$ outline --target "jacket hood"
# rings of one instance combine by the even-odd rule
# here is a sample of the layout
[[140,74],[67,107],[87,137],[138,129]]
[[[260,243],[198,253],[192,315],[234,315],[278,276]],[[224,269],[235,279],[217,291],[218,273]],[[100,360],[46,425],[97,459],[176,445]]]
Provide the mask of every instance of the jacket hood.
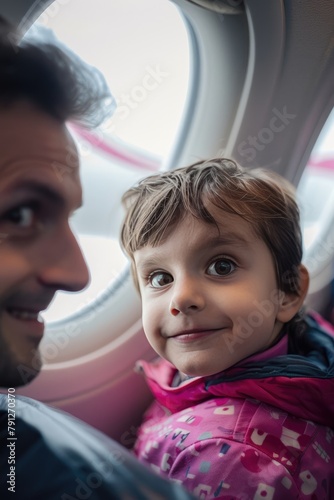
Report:
[[174,366],[163,359],[153,363],[141,362],[151,390],[158,401],[172,413],[177,412],[213,397],[255,399],[278,408],[295,416],[301,418],[332,427],[334,423],[334,334],[329,330],[322,328],[315,317],[307,316],[304,321],[306,327],[302,333],[295,336],[287,334],[279,342],[288,344],[287,353],[262,361],[256,361],[256,355],[225,371],[208,377],[194,377],[176,387],[172,387],[172,381],[177,371]]

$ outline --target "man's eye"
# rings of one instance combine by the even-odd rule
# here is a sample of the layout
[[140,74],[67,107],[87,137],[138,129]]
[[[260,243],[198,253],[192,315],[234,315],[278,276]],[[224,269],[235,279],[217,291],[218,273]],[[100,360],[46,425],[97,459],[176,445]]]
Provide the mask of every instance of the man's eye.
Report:
[[223,258],[220,259],[218,259],[209,266],[208,270],[208,274],[215,276],[226,276],[230,274],[236,269],[236,265],[231,260]]
[[11,210],[7,215],[7,220],[14,224],[23,228],[30,228],[34,224],[35,220],[35,209],[30,206],[21,206]]
[[170,274],[162,272],[154,272],[156,273],[152,273],[149,277],[149,281],[150,285],[154,288],[161,288],[171,283],[173,280],[172,276]]

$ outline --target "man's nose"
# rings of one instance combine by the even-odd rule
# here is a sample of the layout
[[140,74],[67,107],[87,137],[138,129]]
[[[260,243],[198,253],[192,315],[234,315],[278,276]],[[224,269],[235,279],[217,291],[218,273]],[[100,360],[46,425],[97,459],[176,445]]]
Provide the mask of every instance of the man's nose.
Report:
[[44,285],[51,286],[59,290],[74,292],[82,290],[88,284],[90,276],[85,260],[77,240],[68,224],[61,232],[57,232],[47,243],[44,249],[47,254],[43,260],[44,264],[40,270],[39,279]]
[[187,278],[183,278],[182,280],[174,281],[172,292],[172,296],[170,304],[170,312],[174,317],[181,313],[188,315],[201,311],[205,306],[205,293],[199,282],[195,279]]

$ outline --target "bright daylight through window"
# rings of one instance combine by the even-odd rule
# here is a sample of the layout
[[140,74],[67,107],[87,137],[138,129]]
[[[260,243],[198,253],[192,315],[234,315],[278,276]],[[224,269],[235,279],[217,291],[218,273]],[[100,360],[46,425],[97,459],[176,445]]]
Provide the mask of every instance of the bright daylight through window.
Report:
[[75,0],[61,1],[55,0],[38,19],[30,31],[30,35],[46,32],[44,28],[51,29],[57,38],[86,62],[102,71],[118,104],[114,115],[98,130],[91,133],[75,128],[74,132],[81,155],[84,205],[73,218],[73,226],[83,250],[91,275],[91,283],[85,291],[75,294],[59,293],[44,317],[49,321],[61,320],[91,304],[111,285],[126,263],[118,243],[119,226],[122,216],[120,202],[121,194],[138,179],[158,169],[168,154],[176,138],[187,95],[189,70],[189,51],[187,29],[178,8],[168,0]]
[[[312,275],[323,267],[326,261],[333,258],[334,187],[334,109],[328,119],[311,154],[309,161],[298,187],[298,193],[300,202],[303,227],[304,248],[305,262]],[[315,252],[316,246],[320,243],[323,251]]]

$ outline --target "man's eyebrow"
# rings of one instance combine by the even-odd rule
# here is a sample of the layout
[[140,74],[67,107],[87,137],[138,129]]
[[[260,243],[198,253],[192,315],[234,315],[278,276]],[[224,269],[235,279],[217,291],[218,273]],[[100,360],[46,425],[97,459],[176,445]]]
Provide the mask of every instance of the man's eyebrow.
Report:
[[[59,206],[63,206],[67,203],[65,199],[57,190],[42,182],[34,180],[33,181],[25,180],[26,181],[21,181],[16,184],[10,186],[10,189],[16,189],[17,191],[33,193],[39,196],[41,196],[52,202],[54,204]],[[73,209],[76,210],[82,206],[82,200],[80,199],[78,205]]]

